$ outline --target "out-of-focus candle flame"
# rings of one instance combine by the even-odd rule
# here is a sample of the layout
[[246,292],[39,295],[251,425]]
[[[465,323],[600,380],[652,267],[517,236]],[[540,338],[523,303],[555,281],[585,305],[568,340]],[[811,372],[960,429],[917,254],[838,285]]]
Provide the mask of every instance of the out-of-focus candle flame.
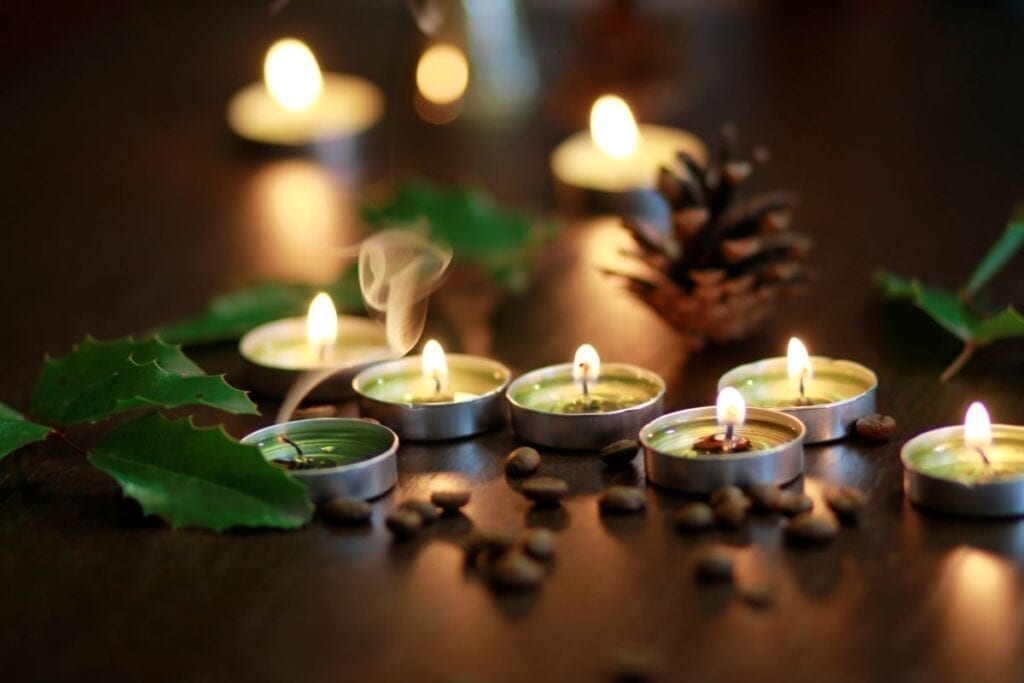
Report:
[[964,428],[964,443],[967,448],[980,449],[992,444],[992,434],[990,417],[984,405],[978,401],[971,403],[966,413]]
[[422,355],[422,367],[423,375],[434,382],[437,393],[443,392],[447,388],[449,373],[446,356],[442,346],[435,340],[431,339],[425,343]]
[[630,156],[635,150],[639,140],[639,130],[628,104],[620,97],[613,95],[603,95],[597,99],[592,107],[590,115],[590,133],[595,144],[603,153],[615,159],[624,159]]
[[743,398],[739,391],[733,387],[726,387],[719,392],[716,403],[716,415],[719,426],[734,427],[741,426],[745,420],[746,406]]
[[292,111],[302,111],[312,106],[319,97],[323,86],[322,75],[316,59],[309,47],[299,40],[292,38],[285,38],[274,43],[268,51],[264,63],[264,82],[271,97],[283,107]]
[[787,354],[787,366],[788,376],[802,385],[813,376],[813,369],[807,349],[803,343],[797,337],[791,337],[788,343]]
[[336,341],[338,332],[338,319],[336,309],[332,299],[326,292],[320,292],[314,297],[309,306],[306,321],[307,340],[310,346],[323,358],[327,356]]
[[600,371],[600,358],[595,348],[589,344],[583,344],[577,350],[574,357],[572,372],[573,380],[577,382],[589,383],[595,382],[599,379]]
[[416,70],[416,80],[418,91],[428,101],[437,105],[450,104],[461,98],[467,88],[469,77],[469,67],[465,56],[461,50],[451,44],[435,44],[426,49],[419,59]]

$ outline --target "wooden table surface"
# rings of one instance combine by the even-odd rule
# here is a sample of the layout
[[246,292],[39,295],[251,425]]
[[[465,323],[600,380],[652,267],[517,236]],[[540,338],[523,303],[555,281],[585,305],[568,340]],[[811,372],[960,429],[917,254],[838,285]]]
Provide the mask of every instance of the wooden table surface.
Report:
[[[533,511],[503,477],[502,458],[517,443],[508,429],[452,444],[402,446],[398,489],[375,503],[373,529],[341,531],[316,521],[297,533],[171,531],[125,505],[115,484],[58,443],[29,447],[0,461],[0,669],[5,680],[603,681],[614,654],[631,644],[659,653],[665,681],[1008,681],[1024,680],[1024,525],[1015,521],[962,521],[922,513],[903,499],[898,451],[904,440],[928,428],[959,422],[969,401],[983,398],[998,421],[1024,423],[1024,346],[1010,343],[983,351],[955,381],[939,385],[937,375],[958,350],[956,343],[910,306],[880,304],[869,275],[879,265],[956,287],[1000,232],[1015,200],[1023,199],[1020,74],[1024,72],[1021,16],[995,2],[973,8],[908,5],[896,10],[849,2],[792,13],[725,2],[668,16],[687,106],[672,122],[706,136],[733,120],[748,140],[770,145],[775,157],[756,184],[794,188],[803,198],[795,223],[815,238],[816,287],[748,341],[688,358],[673,332],[596,271],[628,241],[612,219],[572,220],[542,258],[528,294],[502,302],[493,316],[491,355],[519,371],[567,359],[579,342],[590,341],[609,359],[636,362],[667,378],[669,408],[708,404],[720,373],[739,363],[779,353],[796,332],[817,352],[858,360],[879,372],[879,408],[898,420],[898,437],[880,446],[849,442],[809,448],[802,486],[819,503],[824,485],[853,483],[871,494],[863,520],[827,547],[798,553],[782,545],[779,519],[756,519],[743,531],[687,539],[671,532],[671,515],[686,498],[648,488],[647,514],[622,519],[598,516],[595,497],[609,482],[644,482],[643,467],[608,475],[593,456],[545,451],[542,472],[568,479],[573,495],[561,510]],[[402,3],[293,2],[276,15],[251,2],[101,4],[96,12],[3,67],[2,300],[5,319],[0,367],[0,400],[24,408],[43,353],[63,354],[88,331],[104,339],[141,331],[199,310],[210,296],[257,277],[324,277],[336,267],[324,245],[356,240],[355,202],[368,184],[413,176],[487,186],[504,202],[550,213],[555,208],[546,155],[565,133],[539,113],[499,128],[463,120],[440,128],[418,121],[412,108],[411,75],[419,41]],[[254,155],[231,141],[222,118],[231,91],[258,76],[262,53],[272,39],[289,32],[307,38],[325,66],[364,74],[384,85],[388,116],[366,138],[360,167]],[[465,521],[441,525],[417,542],[394,544],[381,520],[401,500],[458,482],[473,489],[467,516],[476,527],[556,529],[559,547],[551,575],[535,595],[499,596],[464,571],[456,541]],[[714,539],[736,548],[739,584],[766,583],[775,589],[775,606],[752,610],[727,587],[699,586],[691,576],[695,551]],[[528,17],[544,83],[550,86],[571,55],[573,14],[533,2]],[[201,364],[246,385],[239,361],[229,347],[196,353]],[[993,285],[995,299],[1024,301],[1020,259]],[[262,401],[264,416],[226,422],[235,436],[272,419],[274,404]],[[463,345],[442,315],[429,323],[453,349]]]

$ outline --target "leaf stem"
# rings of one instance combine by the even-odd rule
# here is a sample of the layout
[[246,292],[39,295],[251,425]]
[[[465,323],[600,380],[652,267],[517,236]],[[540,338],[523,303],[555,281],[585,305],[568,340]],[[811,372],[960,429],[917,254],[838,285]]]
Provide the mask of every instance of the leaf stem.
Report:
[[65,432],[59,429],[53,428],[51,433],[61,441],[74,450],[83,455],[87,455],[87,450],[75,443],[67,436]]
[[944,383],[951,379],[964,365],[972,356],[975,351],[978,347],[978,344],[972,340],[965,343],[963,348],[960,353],[946,369],[940,374],[940,381]]

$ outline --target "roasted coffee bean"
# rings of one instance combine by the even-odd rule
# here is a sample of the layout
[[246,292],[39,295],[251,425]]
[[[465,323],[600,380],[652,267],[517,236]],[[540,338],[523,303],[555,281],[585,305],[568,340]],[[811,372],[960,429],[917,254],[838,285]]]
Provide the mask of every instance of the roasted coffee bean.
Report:
[[514,535],[503,531],[490,529],[482,529],[470,533],[462,542],[463,547],[469,559],[474,559],[479,556],[496,557],[512,547],[516,539]]
[[701,531],[710,528],[714,521],[714,515],[711,507],[704,503],[696,502],[687,504],[676,513],[674,520],[674,527],[677,531],[684,532],[690,532]]
[[521,544],[524,551],[531,556],[537,559],[544,560],[550,559],[554,554],[556,542],[554,532],[545,528],[536,528],[525,531],[521,538]]
[[724,527],[734,529],[741,527],[746,522],[747,516],[747,511],[749,507],[749,500],[745,498],[727,498],[716,505],[713,509],[714,518],[716,523]]
[[493,584],[500,589],[513,590],[531,590],[536,588],[544,577],[545,571],[543,565],[521,552],[511,551],[503,555],[490,566],[489,576]]
[[505,468],[506,473],[510,476],[519,477],[525,477],[534,474],[539,468],[541,461],[541,457],[538,451],[532,447],[525,446],[514,449],[510,452],[506,459]]
[[781,493],[776,505],[779,511],[788,516],[793,516],[810,511],[813,507],[813,500],[802,493],[787,491]]
[[385,519],[385,523],[388,529],[399,539],[403,539],[410,538],[418,534],[422,527],[423,523],[421,516],[412,510],[399,508],[391,511]]
[[600,508],[603,512],[614,513],[627,513],[640,512],[646,508],[646,496],[644,490],[638,487],[628,486],[612,486],[603,492],[598,500]]
[[710,546],[699,553],[696,563],[696,572],[699,579],[707,581],[732,581],[734,562],[732,553],[723,547],[719,546]]
[[399,506],[400,509],[412,511],[420,516],[423,524],[430,524],[436,521],[439,516],[438,507],[433,503],[429,501],[418,499],[410,499],[402,502]]
[[837,536],[839,528],[838,523],[830,517],[816,516],[810,513],[802,513],[790,520],[785,528],[785,536],[787,541],[794,545],[807,545],[827,543]]
[[755,584],[753,585],[741,586],[738,590],[738,595],[744,602],[753,607],[758,608],[766,608],[771,606],[775,600],[774,590],[769,586],[761,584]]
[[370,521],[372,513],[372,508],[370,504],[362,500],[343,497],[335,497],[327,501],[321,508],[321,513],[324,520],[332,524],[345,525],[364,524]]
[[609,467],[620,467],[631,463],[639,451],[640,445],[637,441],[630,439],[623,439],[610,444],[601,449],[599,456],[602,461]]
[[734,498],[742,498],[746,496],[739,487],[731,485],[716,488],[711,494],[710,499],[711,506],[715,506],[727,499]]
[[771,512],[777,509],[779,500],[782,494],[780,487],[773,484],[754,484],[748,488],[747,493],[752,503],[752,509],[759,512]]
[[540,505],[557,505],[569,492],[568,484],[564,480],[553,477],[542,476],[530,479],[523,484],[521,491],[526,498]]
[[858,435],[864,439],[881,441],[891,438],[896,428],[895,420],[891,416],[878,414],[875,414],[858,419],[855,424],[855,430]]
[[650,683],[656,679],[661,668],[661,659],[658,652],[650,646],[636,645],[624,645],[613,652],[610,663],[612,680],[618,683]]
[[851,522],[856,520],[866,501],[866,495],[858,489],[850,486],[830,487],[825,493],[826,502],[840,520],[844,522]]
[[452,514],[456,513],[469,502],[471,495],[470,490],[460,489],[451,490],[436,491],[431,494],[431,502],[442,510],[445,514]]

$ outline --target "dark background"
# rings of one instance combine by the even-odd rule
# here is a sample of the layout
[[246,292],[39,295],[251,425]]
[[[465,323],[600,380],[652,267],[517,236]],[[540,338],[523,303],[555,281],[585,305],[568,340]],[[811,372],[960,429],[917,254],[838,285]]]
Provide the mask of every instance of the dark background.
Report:
[[[782,547],[778,519],[757,520],[746,532],[711,535],[737,547],[740,583],[767,582],[777,590],[774,608],[754,611],[722,589],[697,586],[689,574],[700,541],[671,534],[670,515],[685,499],[650,489],[647,515],[628,519],[599,519],[594,496],[607,482],[643,479],[642,469],[608,476],[593,457],[546,452],[543,470],[568,479],[575,494],[561,512],[538,514],[506,485],[500,462],[515,441],[506,431],[445,445],[403,447],[398,490],[376,503],[374,531],[340,532],[316,522],[300,533],[168,531],[122,504],[116,485],[57,443],[29,447],[0,462],[0,661],[10,679],[291,680],[595,680],[605,675],[611,655],[629,642],[658,651],[668,680],[1021,681],[1024,669],[1020,522],[964,522],[923,514],[903,500],[898,452],[903,440],[927,428],[959,422],[969,401],[983,398],[996,421],[1024,424],[1024,345],[1009,342],[983,351],[948,385],[936,381],[959,345],[909,305],[882,306],[869,276],[880,265],[953,287],[962,283],[1024,195],[1020,170],[1024,19],[1008,3],[691,3],[652,8],[671,40],[683,106],[666,121],[711,138],[725,120],[775,153],[755,186],[794,188],[803,197],[795,225],[814,237],[818,285],[747,342],[688,358],[671,330],[595,270],[628,241],[612,220],[572,220],[542,258],[528,294],[502,302],[493,318],[493,356],[520,370],[566,359],[583,340],[594,343],[606,358],[644,364],[669,380],[669,408],[708,404],[719,374],[738,363],[780,353],[789,334],[801,334],[813,351],[864,362],[880,374],[880,407],[899,421],[899,437],[881,446],[847,443],[809,449],[804,489],[819,501],[823,485],[850,482],[872,496],[863,521],[824,550],[797,553]],[[363,187],[413,176],[484,186],[506,204],[555,211],[547,155],[569,131],[552,122],[543,106],[522,120],[495,127],[463,118],[443,127],[421,122],[412,108],[412,75],[421,40],[402,2],[293,2],[275,14],[260,2],[98,2],[49,7],[6,5],[0,13],[2,51],[0,229],[3,239],[0,401],[24,408],[43,353],[63,354],[88,331],[103,339],[143,331],[201,309],[210,296],[259,277],[328,277],[335,264],[322,245],[356,240],[355,203]],[[362,140],[361,160],[325,165],[255,154],[230,138],[223,109],[234,90],[259,77],[265,47],[286,33],[306,39],[325,68],[362,74],[380,84],[388,97],[386,118]],[[499,597],[463,573],[451,526],[420,542],[393,546],[379,522],[396,502],[456,482],[474,487],[467,515],[479,526],[551,525],[561,532],[554,571],[536,596]],[[547,98],[574,54],[581,5],[526,4],[529,31]],[[236,355],[228,347],[195,354],[200,363],[245,384]],[[990,288],[996,301],[1024,301],[1020,258]],[[235,437],[270,419],[275,406],[264,402],[264,418],[229,420]],[[450,331],[452,322],[434,316],[432,328]]]

